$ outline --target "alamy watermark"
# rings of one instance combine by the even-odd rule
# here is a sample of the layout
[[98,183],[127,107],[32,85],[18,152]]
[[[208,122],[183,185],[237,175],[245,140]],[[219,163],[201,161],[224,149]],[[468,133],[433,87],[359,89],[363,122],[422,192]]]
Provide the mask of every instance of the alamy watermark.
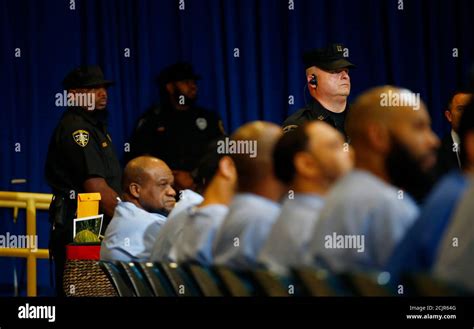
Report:
[[28,302],[24,305],[18,307],[18,319],[45,319],[49,322],[55,322],[56,317],[55,306],[48,306],[30,305]]
[[255,158],[257,155],[257,140],[233,140],[227,137],[223,140],[219,140],[217,143],[217,154],[248,154],[250,158]]
[[11,234],[8,232],[4,235],[0,235],[0,248],[18,248],[31,249],[33,252],[38,250],[38,235],[19,235]]
[[69,93],[65,90],[61,93],[56,93],[55,98],[55,106],[62,107],[72,107],[72,106],[85,108],[90,111],[95,110],[95,93],[90,92],[82,93],[76,92],[78,93]]
[[364,235],[341,235],[334,232],[330,235],[326,235],[324,244],[325,248],[330,249],[356,249],[358,253],[364,252],[365,248],[365,239]]
[[389,88],[388,92],[384,92],[380,94],[380,105],[383,107],[411,107],[415,110],[419,110],[421,101],[420,100],[420,93],[414,93],[408,90],[393,91]]

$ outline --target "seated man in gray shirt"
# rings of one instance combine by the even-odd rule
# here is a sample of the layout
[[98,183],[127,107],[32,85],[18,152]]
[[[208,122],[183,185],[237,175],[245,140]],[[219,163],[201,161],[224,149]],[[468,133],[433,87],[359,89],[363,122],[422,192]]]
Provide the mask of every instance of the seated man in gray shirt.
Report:
[[434,168],[439,141],[430,128],[430,118],[424,104],[410,91],[391,86],[372,88],[357,98],[348,115],[346,123],[346,131],[355,153],[355,169],[336,183],[334,187],[328,195],[318,221],[313,231],[309,252],[309,260],[336,272],[370,269],[381,269],[386,263],[395,246],[399,242],[418,215],[418,207],[408,194],[413,184],[422,184],[427,174]]
[[438,256],[433,271],[435,276],[458,287],[465,288],[474,294],[474,265],[473,261],[474,247],[474,232],[473,228],[474,208],[474,181],[471,179],[470,185],[460,202],[443,238],[438,251]]
[[237,193],[230,206],[228,214],[218,232],[213,245],[214,263],[231,267],[235,269],[245,269],[257,267],[257,257],[270,231],[273,224],[280,212],[280,206],[278,202],[284,192],[284,187],[276,178],[274,174],[272,155],[274,146],[282,133],[281,128],[274,124],[260,121],[256,121],[244,125],[237,130],[226,143],[223,151],[231,156],[237,170],[238,182]]
[[273,155],[276,177],[290,186],[282,207],[281,213],[273,226],[270,235],[259,256],[259,261],[265,265],[274,272],[284,275],[290,267],[302,266],[304,262],[303,255],[308,245],[312,231],[318,219],[319,213],[324,203],[324,197],[336,180],[349,171],[353,167],[349,148],[345,141],[344,136],[330,125],[322,121],[312,121],[284,134],[277,143]]
[[468,174],[469,186],[458,204],[455,208],[455,212],[449,221],[446,231],[440,244],[437,251],[437,257],[434,269],[434,275],[446,281],[467,289],[472,293],[474,292],[474,264],[473,260],[474,250],[474,231],[473,227],[474,217],[474,175],[474,99],[468,106],[462,117],[460,126],[461,150],[460,154],[463,170]]
[[122,201],[117,205],[112,219],[106,230],[100,253],[101,260],[114,261],[148,261],[157,235],[166,220],[166,216],[175,204],[175,192],[172,187],[173,177],[171,170],[162,160],[148,156],[140,156],[130,161],[124,169]]
[[188,189],[180,191],[180,199],[176,204],[176,205],[170,213],[166,222],[161,229],[160,232],[156,238],[155,243],[152,249],[150,260],[154,262],[156,261],[165,262],[176,262],[176,256],[173,252],[173,248],[182,233],[183,227],[188,216],[188,210],[204,201],[203,198],[200,194]]
[[228,207],[234,195],[237,181],[237,174],[235,166],[232,159],[224,154],[218,152],[218,146],[219,140],[214,140],[210,145],[205,155],[200,159],[197,169],[193,172],[194,180],[197,183],[198,187],[202,186],[204,199],[202,203],[186,210],[187,216],[184,221],[183,229],[172,249],[171,255],[175,255],[177,262],[195,262],[205,265],[211,265],[213,261],[212,256],[212,244],[218,229],[222,223],[228,212]]

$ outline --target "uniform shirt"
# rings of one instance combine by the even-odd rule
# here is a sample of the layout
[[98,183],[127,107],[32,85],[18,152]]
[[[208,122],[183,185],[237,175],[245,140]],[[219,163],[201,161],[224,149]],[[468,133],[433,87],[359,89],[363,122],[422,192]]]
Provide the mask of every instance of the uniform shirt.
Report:
[[161,228],[166,221],[166,217],[160,214],[147,212],[130,202],[120,202],[116,208],[112,220],[106,230],[101,246],[100,254],[101,260],[110,261],[148,261],[156,238]]
[[[121,167],[113,147],[111,138],[106,127],[107,114],[105,110],[88,111],[78,107],[71,107],[66,110],[55,130],[49,145],[45,168],[45,176],[48,183],[52,188],[55,195],[61,195],[69,200],[72,191],[76,195],[84,192],[83,184],[89,177],[103,177],[108,185],[120,195],[121,189]],[[68,218],[64,224],[66,229],[70,233],[67,240],[72,241],[72,218]],[[75,208],[71,213],[75,212],[77,201],[73,199],[70,206]],[[105,227],[111,218],[104,217]]]
[[421,211],[420,216],[401,241],[390,258],[387,267],[387,271],[390,271],[392,280],[397,280],[400,274],[408,272],[426,272],[431,271],[433,265],[436,257],[439,245],[449,223],[456,206],[467,187],[467,180],[461,172],[457,171],[453,171],[442,179],[435,187],[428,197]]
[[459,203],[456,209],[440,245],[436,261],[434,267],[434,276],[446,281],[468,289],[474,293],[474,264],[473,260],[474,250],[474,231],[473,227],[474,209],[474,182],[471,177],[466,191]]
[[212,253],[212,244],[219,228],[228,212],[228,206],[220,204],[215,204],[198,208],[194,207],[187,210],[188,216],[181,235],[178,242],[174,246],[176,258],[178,262],[196,262],[206,266],[213,264]]
[[148,154],[159,158],[166,162],[172,169],[190,171],[195,169],[200,158],[205,151],[211,141],[223,136],[224,132],[222,122],[216,113],[207,110],[199,107],[193,107],[187,110],[179,111],[174,109],[170,106],[160,106],[151,108],[140,119],[131,139],[131,152],[130,157],[134,157],[145,154]]
[[108,185],[118,193],[120,193],[121,175],[121,167],[114,150],[111,138],[106,129],[106,121],[107,113],[99,111],[90,111],[72,106],[64,114],[54,132],[50,141],[45,170],[46,180],[55,192],[59,191],[69,195],[70,191],[83,192],[83,182],[91,177],[100,177],[105,179]]
[[177,242],[182,232],[183,227],[188,217],[188,209],[201,203],[203,199],[202,196],[190,190],[184,190],[179,201],[169,215],[167,221],[157,237],[150,257],[152,261],[169,262],[175,262],[176,258],[173,247]]
[[385,266],[388,258],[409,227],[413,224],[419,212],[418,208],[410,196],[406,193],[400,194],[398,189],[386,183],[369,172],[361,170],[354,170],[337,182],[327,197],[319,219],[314,229],[309,249],[309,260],[334,272],[339,272],[369,269],[379,269]]
[[345,131],[344,126],[347,108],[341,113],[337,113],[330,111],[325,108],[314,98],[311,103],[289,116],[284,122],[282,126],[285,132],[292,130],[306,122],[316,120],[320,120],[328,123],[334,127],[338,130],[345,136]]
[[281,212],[275,223],[267,240],[259,256],[259,262],[263,264],[272,271],[283,275],[287,274],[288,268],[299,266],[304,264],[304,255],[310,241],[312,232],[319,217],[319,213],[324,204],[324,199],[315,194],[295,194],[293,199],[287,199],[283,204]]
[[272,226],[280,212],[280,205],[275,202],[257,195],[249,193],[242,193],[235,196],[229,208],[229,212],[219,230],[213,245],[213,257],[216,264],[224,265],[238,269],[245,269],[257,267],[257,257],[270,232]]

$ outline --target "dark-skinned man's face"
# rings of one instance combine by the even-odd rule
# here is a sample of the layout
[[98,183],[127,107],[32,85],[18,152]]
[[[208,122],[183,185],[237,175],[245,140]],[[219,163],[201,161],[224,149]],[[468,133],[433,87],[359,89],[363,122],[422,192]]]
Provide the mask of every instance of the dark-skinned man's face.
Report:
[[458,132],[459,124],[462,115],[464,111],[472,96],[472,94],[462,93],[458,93],[452,98],[449,110],[445,110],[445,115],[447,119],[450,123],[454,131]]
[[169,83],[168,91],[177,104],[184,105],[190,105],[194,103],[197,98],[198,88],[195,80],[190,79],[188,80],[183,80]]
[[[70,93],[75,94],[89,94],[86,96],[90,97],[91,94],[94,98],[94,106],[93,110],[102,110],[106,109],[107,105],[107,101],[108,97],[107,93],[107,89],[105,86],[101,85],[99,86],[88,88],[83,88],[73,89],[69,91]],[[86,106],[86,103],[82,105]]]
[[170,169],[166,166],[157,166],[147,170],[149,179],[146,180],[141,186],[141,193],[138,201],[142,207],[144,209],[149,212],[160,213],[169,213],[173,208],[175,204],[175,199],[176,193],[172,186],[174,183],[173,175]]

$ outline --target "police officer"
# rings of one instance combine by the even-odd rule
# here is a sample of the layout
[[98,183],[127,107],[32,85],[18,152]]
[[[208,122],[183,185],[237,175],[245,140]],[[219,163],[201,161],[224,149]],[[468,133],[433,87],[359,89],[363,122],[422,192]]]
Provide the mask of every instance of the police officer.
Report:
[[147,154],[160,158],[168,164],[173,171],[175,177],[176,191],[194,187],[194,183],[190,173],[196,166],[198,161],[206,149],[209,142],[224,135],[222,122],[217,114],[196,105],[198,90],[196,82],[201,77],[193,71],[192,64],[181,62],[167,67],[159,74],[158,79],[161,101],[159,105],[151,107],[140,119],[132,136],[130,153],[127,161],[137,156]]
[[304,107],[293,114],[284,121],[283,128],[285,132],[292,130],[306,121],[317,120],[325,121],[333,126],[345,135],[344,128],[344,124],[347,107],[347,97],[349,96],[351,87],[349,73],[349,69],[355,67],[352,63],[348,61],[344,55],[345,47],[341,44],[333,44],[325,48],[312,50],[303,55],[303,59],[306,70],[307,87],[312,98],[311,102]]
[[121,168],[113,147],[111,138],[107,131],[107,88],[114,82],[105,79],[99,66],[84,66],[75,69],[67,75],[63,81],[63,87],[68,93],[68,106],[53,134],[49,146],[45,169],[46,180],[51,187],[54,195],[50,208],[50,221],[52,225],[52,230],[50,240],[50,250],[55,263],[56,281],[56,287],[58,295],[63,295],[62,285],[65,260],[65,246],[73,240],[73,220],[76,216],[77,200],[77,194],[97,192],[101,193],[100,210],[104,215],[103,231],[113,214],[116,205],[121,182]]
[[449,134],[446,134],[441,141],[441,145],[438,151],[438,159],[436,167],[437,175],[440,177],[454,168],[461,169],[460,144],[460,138],[458,133],[460,124],[461,117],[473,94],[468,91],[459,90],[452,93],[448,106],[444,113],[451,126],[451,130]]

